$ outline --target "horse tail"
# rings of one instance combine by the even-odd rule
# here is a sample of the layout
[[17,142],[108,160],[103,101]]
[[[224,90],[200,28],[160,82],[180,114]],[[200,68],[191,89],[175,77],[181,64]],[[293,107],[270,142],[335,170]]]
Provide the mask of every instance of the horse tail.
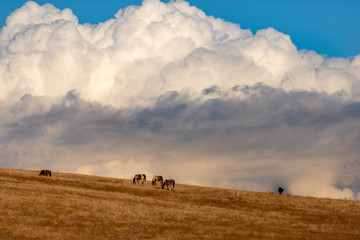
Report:
[[50,169],[49,171],[49,175],[51,178],[52,175]]
[[173,182],[173,189],[175,186],[175,179]]

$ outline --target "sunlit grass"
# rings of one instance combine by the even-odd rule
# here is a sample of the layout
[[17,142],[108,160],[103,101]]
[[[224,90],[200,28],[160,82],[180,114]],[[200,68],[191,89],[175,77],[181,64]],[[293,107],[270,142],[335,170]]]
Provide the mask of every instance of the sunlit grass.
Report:
[[143,185],[133,185],[131,180],[61,173],[54,172],[52,177],[39,177],[37,171],[0,169],[0,239],[147,239],[360,239],[360,201],[337,200],[254,192],[192,186],[177,184],[174,190],[165,190],[152,186],[150,180]]

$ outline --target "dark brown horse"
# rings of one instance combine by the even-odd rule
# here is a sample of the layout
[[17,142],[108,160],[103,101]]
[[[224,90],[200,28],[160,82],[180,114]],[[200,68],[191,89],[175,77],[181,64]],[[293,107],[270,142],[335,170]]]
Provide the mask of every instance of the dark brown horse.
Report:
[[142,181],[142,185],[146,180],[146,175],[144,174],[136,174],[133,179],[133,184],[138,183],[138,185],[140,181]]
[[39,176],[46,176],[51,177],[51,171],[49,170],[41,170]]
[[171,184],[174,190],[175,184],[175,180],[171,179],[167,179],[163,182],[162,187],[163,190],[165,185],[166,187],[167,185],[168,190],[169,188],[169,184],[171,187]]
[[156,182],[160,182],[162,186],[163,182],[163,178],[164,177],[155,175],[152,180],[152,185],[156,185]]

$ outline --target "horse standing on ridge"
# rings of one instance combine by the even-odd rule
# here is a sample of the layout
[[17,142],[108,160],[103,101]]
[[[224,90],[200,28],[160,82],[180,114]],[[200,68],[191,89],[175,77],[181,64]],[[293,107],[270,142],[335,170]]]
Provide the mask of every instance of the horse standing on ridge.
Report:
[[51,171],[49,170],[41,170],[39,176],[46,176],[51,177]]
[[133,184],[138,183],[139,185],[139,181],[141,181],[143,185],[144,182],[146,182],[146,175],[144,174],[136,174],[133,179]]
[[155,185],[156,187],[156,182],[160,182],[162,186],[163,182],[163,178],[164,177],[155,175],[152,180],[152,185]]
[[171,187],[171,184],[173,188],[171,189],[174,189],[175,185],[175,180],[171,179],[167,179],[163,182],[162,187],[163,190],[165,185],[166,185],[169,190],[169,184]]

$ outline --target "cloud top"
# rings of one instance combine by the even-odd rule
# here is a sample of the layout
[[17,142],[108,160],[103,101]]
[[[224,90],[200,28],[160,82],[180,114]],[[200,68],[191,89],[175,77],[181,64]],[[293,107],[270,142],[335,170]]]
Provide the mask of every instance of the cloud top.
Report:
[[261,82],[273,87],[278,87],[288,90],[306,90],[332,93],[344,91],[352,98],[358,98],[359,56],[349,59],[327,59],[311,51],[298,51],[291,41],[290,37],[271,28],[260,30],[254,35],[248,30],[244,30],[238,25],[208,16],[200,10],[184,1],[173,1],[167,4],[156,0],[147,0],[140,6],[132,6],[118,11],[114,18],[97,25],[79,24],[76,16],[68,9],[60,10],[49,4],[41,6],[34,2],[28,2],[9,16],[0,34],[1,60],[0,71],[2,90],[1,99],[17,98],[27,93],[38,95],[57,96],[73,89],[81,91],[83,97],[116,106],[127,106],[132,103],[145,104],[154,98],[168,91],[192,90],[198,95],[203,89],[213,85],[226,88],[237,85],[246,85]]

